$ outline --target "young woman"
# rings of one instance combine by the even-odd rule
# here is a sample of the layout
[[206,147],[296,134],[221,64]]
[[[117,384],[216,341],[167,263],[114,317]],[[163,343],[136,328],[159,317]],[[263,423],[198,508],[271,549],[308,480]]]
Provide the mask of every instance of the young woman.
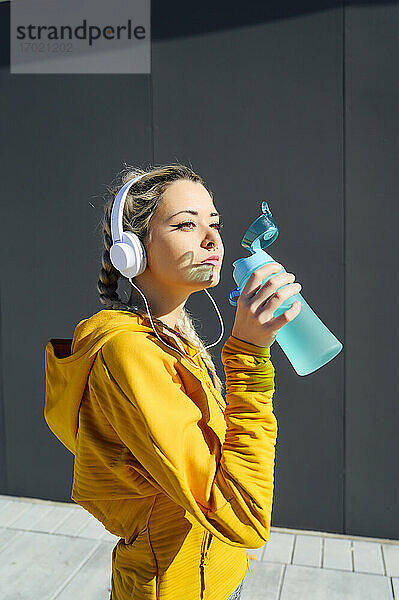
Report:
[[[275,319],[272,315],[284,300],[302,289],[291,272],[275,275],[262,287],[263,279],[282,270],[280,264],[268,264],[253,273],[238,300],[233,328],[220,353],[226,376],[226,398],[211,357],[197,333],[185,304],[191,294],[218,285],[224,252],[220,231],[222,219],[202,178],[184,165],[174,164],[148,170],[133,169],[125,173],[121,184],[110,190],[111,197],[105,208],[103,228],[105,246],[98,288],[104,309],[78,323],[72,340],[51,338],[46,347],[46,395],[45,418],[51,430],[75,456],[72,499],[100,520],[110,532],[120,537],[112,552],[111,600],[237,600],[249,565],[246,548],[259,548],[269,540],[272,508],[277,421],[273,412],[274,368],[270,360],[270,348],[279,329],[299,314],[300,302]],[[120,187],[139,175],[143,176],[132,184],[123,207],[123,230],[135,233],[145,246],[147,261],[144,271],[132,279],[131,294],[123,303],[116,289],[123,278],[110,259],[112,205]],[[214,264],[205,262],[215,256]]]

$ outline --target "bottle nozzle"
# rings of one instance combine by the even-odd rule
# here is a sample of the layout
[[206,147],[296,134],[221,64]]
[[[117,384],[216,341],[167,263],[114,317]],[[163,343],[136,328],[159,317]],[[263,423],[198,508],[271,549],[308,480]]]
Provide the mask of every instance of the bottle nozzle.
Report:
[[265,201],[263,201],[261,207],[263,213],[268,215],[271,216],[272,216],[272,214],[269,207],[267,202]]

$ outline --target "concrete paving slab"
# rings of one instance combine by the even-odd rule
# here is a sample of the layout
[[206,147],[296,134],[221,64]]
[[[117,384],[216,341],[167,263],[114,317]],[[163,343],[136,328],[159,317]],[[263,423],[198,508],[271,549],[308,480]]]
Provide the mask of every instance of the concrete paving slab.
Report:
[[63,521],[55,528],[53,533],[75,536],[79,535],[79,533],[89,522],[91,515],[90,513],[81,507],[78,507],[73,509]]
[[30,503],[21,502],[17,501],[12,501],[6,504],[0,512],[0,527],[10,527],[24,512],[28,511],[31,505]]
[[391,578],[394,597],[394,598],[399,599],[399,578]]
[[305,566],[321,567],[322,559],[322,540],[319,536],[303,535],[296,535],[292,564],[295,564]]
[[274,563],[269,563],[262,561],[250,561],[251,572],[247,572],[241,592],[241,600],[280,600],[279,594],[283,579],[285,565]]
[[386,567],[386,572],[388,576],[395,577],[399,577],[399,545],[387,544],[382,544],[382,549]]
[[352,559],[351,540],[345,539],[329,538],[327,537],[323,539],[324,543],[323,560],[322,567],[328,569],[335,569],[353,571]]
[[350,572],[328,569],[321,569],[292,565],[287,565],[284,578],[280,600],[393,600],[390,577],[376,575]]
[[262,556],[262,560],[270,562],[291,563],[291,561],[295,536],[290,534],[271,531],[269,541],[265,544]]
[[382,575],[386,575],[384,567],[381,545],[377,543],[357,541],[359,540],[353,540],[353,549],[354,571],[358,572],[373,573]]
[[55,506],[51,506],[51,510],[40,518],[40,519],[31,526],[31,530],[44,532],[51,533],[55,531],[68,517],[74,508],[69,507]]
[[20,534],[21,532],[14,530],[13,530],[6,528],[0,528],[0,553],[15,537],[16,536]]
[[10,528],[17,529],[31,530],[33,525],[40,519],[46,515],[52,510],[52,506],[47,504],[35,504],[27,504],[28,508],[19,515],[17,519],[12,522],[9,526]]
[[12,500],[3,496],[0,496],[0,511],[12,501]]
[[0,554],[0,596],[2,600],[32,600],[50,597],[59,588],[60,584],[69,574],[82,568],[97,546],[90,540],[59,535],[51,535],[28,531],[18,534],[6,547]]
[[110,596],[111,586],[112,554],[113,544],[104,541],[97,549],[81,569],[78,570],[72,577],[67,579],[64,583],[61,590],[55,593],[49,600],[71,600],[71,598],[78,600],[83,600],[82,590],[84,590],[84,600],[109,600]]
[[114,546],[117,543],[120,538],[111,533],[107,530],[105,530],[105,531],[102,537],[101,536],[101,541],[106,541],[113,542]]
[[107,531],[102,523],[99,521],[92,515],[88,512],[88,521],[84,527],[78,531],[78,536],[81,537],[89,538],[93,539],[100,540],[103,538],[105,532]]
[[251,559],[255,561],[255,560],[259,561],[262,560],[262,555],[264,554],[266,543],[265,545],[259,548],[249,549],[247,549],[247,554]]

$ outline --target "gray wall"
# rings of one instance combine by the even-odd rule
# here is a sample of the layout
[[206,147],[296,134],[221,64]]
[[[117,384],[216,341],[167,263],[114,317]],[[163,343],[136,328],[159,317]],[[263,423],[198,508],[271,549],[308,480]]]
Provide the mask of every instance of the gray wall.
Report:
[[[0,398],[1,493],[68,501],[72,482],[73,457],[50,432],[43,418],[44,390],[44,347],[50,337],[71,337],[78,321],[101,309],[96,291],[101,255],[100,221],[105,187],[125,162],[145,167],[178,160],[195,168],[212,188],[217,208],[224,214],[225,261],[220,285],[210,291],[222,312],[226,330],[222,341],[211,349],[220,376],[224,377],[219,351],[231,331],[235,312],[226,299],[233,286],[231,262],[248,254],[239,244],[246,227],[259,215],[261,200],[267,200],[280,227],[280,236],[269,252],[301,281],[303,296],[345,347],[338,357],[311,375],[299,378],[276,342],[271,349],[276,372],[275,410],[279,425],[272,526],[399,539],[398,496],[397,389],[394,367],[397,338],[395,260],[397,252],[393,197],[398,188],[398,95],[397,70],[399,11],[398,4],[291,3],[246,3],[244,13],[229,2],[202,2],[187,9],[187,3],[175,0],[164,4],[152,2],[152,75],[10,75],[7,38],[9,4],[0,4],[1,26],[0,118],[3,147],[1,169],[4,196],[3,209],[0,364],[2,371]],[[191,296],[187,306],[204,322],[200,332],[210,345],[221,333],[217,314],[203,292]]]
[[345,109],[345,171],[346,191],[345,214],[345,327],[346,331],[345,388],[345,522],[347,531],[366,532],[399,539],[399,435],[398,386],[395,373],[398,350],[398,239],[399,89],[398,83],[399,21],[399,4],[390,6],[379,5],[374,7],[350,9],[346,14]]

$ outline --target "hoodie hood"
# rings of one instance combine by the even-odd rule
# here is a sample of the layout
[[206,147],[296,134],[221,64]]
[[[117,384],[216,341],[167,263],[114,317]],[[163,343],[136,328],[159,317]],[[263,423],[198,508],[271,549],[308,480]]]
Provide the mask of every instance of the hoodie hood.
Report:
[[[133,312],[120,310],[102,310],[79,322],[75,329],[72,339],[51,338],[45,346],[45,367],[46,383],[44,417],[50,429],[69,451],[75,454],[79,417],[79,411],[89,374],[97,354],[103,345],[113,336],[122,331],[131,330],[156,337],[151,325],[149,318]],[[172,329],[159,320],[153,317],[153,323],[159,335],[168,343],[191,358],[198,351],[178,332]],[[203,366],[198,357],[194,361]]]

